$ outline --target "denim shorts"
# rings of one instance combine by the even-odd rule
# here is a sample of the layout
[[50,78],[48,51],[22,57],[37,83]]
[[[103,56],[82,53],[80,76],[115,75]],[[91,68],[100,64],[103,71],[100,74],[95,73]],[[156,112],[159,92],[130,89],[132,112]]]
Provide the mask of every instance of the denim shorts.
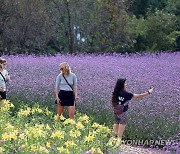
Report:
[[127,122],[127,114],[128,113],[124,112],[121,114],[114,114],[114,124],[126,124]]

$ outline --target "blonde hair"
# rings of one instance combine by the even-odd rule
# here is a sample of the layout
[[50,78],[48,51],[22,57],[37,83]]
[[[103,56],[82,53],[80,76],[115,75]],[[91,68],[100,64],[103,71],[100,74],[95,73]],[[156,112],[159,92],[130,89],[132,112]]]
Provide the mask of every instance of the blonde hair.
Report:
[[64,63],[60,63],[59,67],[65,69],[65,70],[68,76],[71,72],[71,69],[68,63],[66,62],[62,62]]

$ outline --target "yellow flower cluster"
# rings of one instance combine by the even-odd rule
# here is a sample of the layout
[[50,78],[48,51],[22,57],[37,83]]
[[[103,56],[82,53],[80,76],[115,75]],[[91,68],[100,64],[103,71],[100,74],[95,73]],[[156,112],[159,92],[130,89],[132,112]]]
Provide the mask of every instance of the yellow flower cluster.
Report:
[[78,121],[86,123],[90,122],[89,121],[89,117],[86,115],[83,116],[78,119]]
[[49,153],[48,149],[45,148],[47,147],[41,146],[31,145],[30,148],[31,151],[41,153]]
[[1,146],[0,148],[0,153],[3,153],[4,151],[4,150]]
[[60,117],[59,115],[55,115],[54,118],[55,121],[58,122],[61,120],[62,121],[64,121],[66,119],[61,113]]
[[70,147],[76,146],[76,144],[72,141],[67,141],[63,144],[65,144],[67,148]]
[[7,133],[8,132],[3,133],[2,136],[2,140],[6,141],[10,141],[12,139],[16,140],[17,139],[18,129],[17,131],[16,129],[12,131]]
[[46,137],[47,133],[47,132],[43,130],[45,126],[43,125],[35,125],[34,127],[30,127],[27,129],[25,131],[26,136],[31,138],[31,137],[35,138],[44,137],[42,138]]
[[99,147],[97,148],[92,147],[90,150],[91,153],[94,154],[103,154],[103,153]]
[[63,147],[58,147],[57,150],[61,153],[65,154],[69,154],[70,153],[68,149],[66,149],[62,146]]
[[[53,114],[47,109],[42,109],[38,106],[31,108],[27,106],[23,109],[19,109],[19,112],[17,112],[16,121],[11,117],[9,112],[4,112],[1,114],[4,118],[2,122],[1,118],[0,121],[4,124],[0,125],[0,130],[3,134],[0,134],[0,153],[4,153],[7,149],[11,152],[12,150],[22,153],[61,153],[65,154],[72,153],[72,150],[79,154],[84,152],[88,150],[94,154],[103,154],[102,150],[106,145],[105,141],[107,141],[108,133],[110,132],[109,128],[104,126],[97,123],[91,123],[90,118],[86,115],[77,114],[76,120],[66,119],[63,115],[59,116],[58,115],[54,116],[54,120],[58,120],[61,122],[53,122],[53,116],[48,116],[48,120],[46,115],[50,115]],[[30,115],[30,118],[32,114],[34,114],[30,122],[26,120],[26,116]],[[3,104],[3,108],[5,105],[7,110],[11,105],[6,105],[7,102]],[[109,145],[114,145],[114,141],[109,141]],[[43,117],[49,121],[43,122]],[[38,119],[42,119],[42,120],[37,123]],[[8,120],[9,116],[13,119]],[[12,142],[14,144],[11,146]],[[51,122],[51,125],[48,123]]]
[[64,131],[56,130],[58,131],[53,132],[51,136],[51,138],[55,138],[64,139]]
[[108,127],[101,125],[97,123],[93,123],[92,128],[97,129],[96,131],[100,133],[100,132],[103,133],[103,132],[106,133],[110,134],[111,132],[111,131]]
[[25,110],[21,109],[18,113],[18,117],[25,116],[27,116],[31,114],[40,113],[38,114],[45,113],[46,115],[50,115],[53,113],[51,112],[46,108],[44,112],[41,108],[37,107],[29,108],[31,107],[26,107],[26,109]]
[[66,126],[68,124],[75,125],[76,122],[73,120],[69,118],[67,119],[63,122]]
[[24,116],[28,116],[31,112],[31,108],[29,107],[27,107],[26,110],[21,109],[18,113],[18,117]]
[[81,134],[81,132],[77,130],[73,130],[75,131],[71,130],[70,132],[70,136],[74,138],[76,138],[80,136]]
[[80,122],[79,122],[77,123],[76,124],[76,128],[79,129],[84,129],[84,125]]
[[3,130],[7,131],[11,131],[14,130],[14,126],[8,122],[8,123],[5,124],[5,129]]
[[93,141],[93,140],[95,137],[95,133],[93,132],[94,133],[90,132],[88,136],[85,137],[85,141],[88,142]]
[[44,111],[40,108],[39,107],[35,108],[32,108],[31,112],[32,114],[37,113],[42,113]]
[[46,115],[52,115],[52,112],[50,111],[46,108],[45,111]]
[[13,109],[14,105],[8,100],[3,100],[1,101],[0,102],[0,111],[3,112],[7,111],[12,107]]

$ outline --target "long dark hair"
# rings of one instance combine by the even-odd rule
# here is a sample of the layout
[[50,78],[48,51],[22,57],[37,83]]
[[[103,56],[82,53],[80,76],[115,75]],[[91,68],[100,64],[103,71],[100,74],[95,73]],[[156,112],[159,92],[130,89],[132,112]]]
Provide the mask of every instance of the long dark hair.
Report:
[[125,84],[126,80],[127,79],[118,79],[114,88],[114,90],[112,94],[112,104],[113,106],[117,104],[118,102],[118,95],[120,92],[121,91],[125,90],[124,89]]

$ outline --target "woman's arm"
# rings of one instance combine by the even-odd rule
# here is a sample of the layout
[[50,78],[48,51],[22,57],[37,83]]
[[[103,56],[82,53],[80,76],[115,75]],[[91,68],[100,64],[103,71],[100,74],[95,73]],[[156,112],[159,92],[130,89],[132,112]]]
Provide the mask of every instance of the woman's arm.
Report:
[[77,94],[77,88],[75,88],[74,87],[73,92],[75,96],[75,99],[78,95]]
[[60,98],[58,96],[59,91],[56,87],[54,91],[55,92],[56,98],[56,99]]
[[57,103],[61,102],[60,101],[59,96],[58,98],[59,91],[60,79],[59,74],[56,79],[55,88],[54,92],[55,92]]
[[147,92],[140,94],[133,94],[133,98],[142,98],[151,94],[152,93],[154,88],[152,86]]
[[76,74],[73,79],[73,92],[75,96],[75,100],[78,101],[79,99],[78,95],[77,92],[78,94],[77,90],[78,92],[77,87],[77,79]]
[[9,85],[11,82],[10,76],[7,70],[7,74],[6,77],[8,81]]

